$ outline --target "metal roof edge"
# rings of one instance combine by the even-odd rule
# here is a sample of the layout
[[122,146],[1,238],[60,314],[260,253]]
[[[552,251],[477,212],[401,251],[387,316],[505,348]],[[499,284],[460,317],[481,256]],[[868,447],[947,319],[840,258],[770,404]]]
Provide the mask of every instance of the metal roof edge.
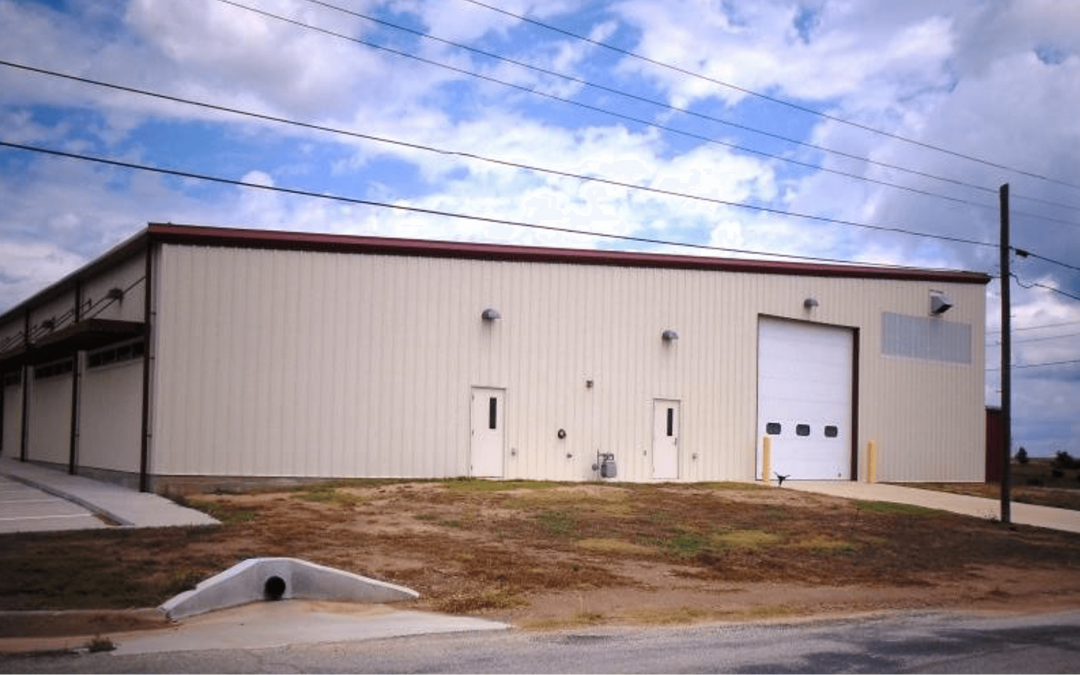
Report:
[[233,228],[152,222],[145,228],[69,274],[19,303],[0,315],[0,325],[35,305],[46,302],[68,290],[73,284],[144,249],[148,242],[173,244],[426,257],[653,268],[691,269],[763,274],[881,279],[978,284],[988,284],[992,277],[979,272],[901,267],[792,262],[773,260],[730,258],[594,249],[575,249],[452,241],[377,237],[355,235]]
[[144,249],[147,244],[149,228],[144,228],[72,272],[27,298],[0,315],[0,325],[35,305],[40,305],[66,292],[74,283],[92,276],[98,271],[130,257],[139,251]]
[[150,223],[148,231],[154,242],[177,244],[391,255],[529,262],[710,270],[749,273],[806,276],[826,276],[981,284],[988,284],[992,277],[983,273],[957,270],[935,270],[919,268],[794,262],[591,249],[571,249],[452,241],[392,238],[322,233],[211,227],[191,225]]

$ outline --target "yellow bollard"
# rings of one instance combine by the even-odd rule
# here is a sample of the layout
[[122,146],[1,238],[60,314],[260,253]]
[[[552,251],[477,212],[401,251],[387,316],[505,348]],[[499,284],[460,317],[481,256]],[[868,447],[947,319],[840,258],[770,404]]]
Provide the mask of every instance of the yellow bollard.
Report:
[[867,453],[867,462],[866,479],[868,483],[872,484],[876,483],[877,460],[876,453],[876,442],[871,440],[868,444]]
[[762,481],[766,484],[771,484],[771,477],[772,473],[771,468],[771,437],[767,435],[763,436],[762,461]]

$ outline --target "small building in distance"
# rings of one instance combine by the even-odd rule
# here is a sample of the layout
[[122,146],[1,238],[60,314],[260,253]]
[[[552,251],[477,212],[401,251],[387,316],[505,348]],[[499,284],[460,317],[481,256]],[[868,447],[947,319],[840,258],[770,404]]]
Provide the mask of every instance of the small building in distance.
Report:
[[985,479],[984,337],[986,275],[968,272],[480,244],[152,224],[131,239],[0,316],[0,372],[3,378],[0,454],[165,492],[239,483],[342,477],[474,477],[599,481],[598,455],[613,454],[619,481],[749,481],[763,478],[763,437],[771,438],[771,470],[794,480],[866,480],[869,444],[874,446],[877,481],[981,481]]

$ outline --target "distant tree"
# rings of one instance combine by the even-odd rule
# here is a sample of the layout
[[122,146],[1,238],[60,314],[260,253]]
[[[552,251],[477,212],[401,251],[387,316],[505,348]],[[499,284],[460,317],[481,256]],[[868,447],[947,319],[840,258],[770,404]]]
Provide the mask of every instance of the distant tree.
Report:
[[1057,451],[1051,464],[1055,468],[1063,470],[1077,468],[1080,464],[1067,451]]
[[1016,458],[1019,464],[1023,465],[1028,463],[1029,461],[1028,453],[1024,447],[1020,447],[1016,454]]

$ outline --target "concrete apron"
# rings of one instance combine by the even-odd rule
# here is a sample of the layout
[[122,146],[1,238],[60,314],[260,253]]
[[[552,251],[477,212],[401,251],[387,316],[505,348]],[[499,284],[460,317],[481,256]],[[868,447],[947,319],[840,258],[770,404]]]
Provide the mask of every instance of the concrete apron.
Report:
[[[784,488],[851,499],[883,501],[920,506],[990,520],[1000,519],[1000,502],[996,500],[881,483],[869,483],[849,481],[785,481]],[[1018,503],[1014,501],[1011,505],[1012,523],[1027,525],[1076,533],[1080,533],[1080,511]]]
[[108,635],[116,647],[114,655],[229,649],[261,649],[303,644],[347,642],[427,634],[504,630],[511,627],[507,624],[474,618],[395,609],[383,604],[360,604],[303,600],[283,600],[268,602],[259,602],[187,618],[166,629]]

